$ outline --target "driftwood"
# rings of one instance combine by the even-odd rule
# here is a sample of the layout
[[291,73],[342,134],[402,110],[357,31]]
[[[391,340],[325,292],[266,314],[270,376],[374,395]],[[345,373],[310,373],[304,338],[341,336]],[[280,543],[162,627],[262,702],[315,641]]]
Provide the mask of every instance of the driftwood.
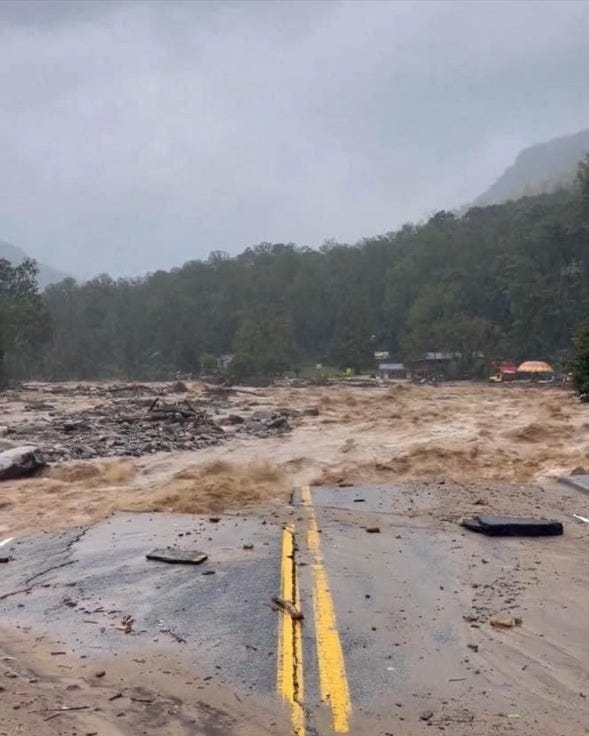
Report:
[[279,608],[289,614],[293,620],[304,620],[304,614],[296,608],[292,602],[286,600],[276,596],[272,598],[272,602],[276,604]]

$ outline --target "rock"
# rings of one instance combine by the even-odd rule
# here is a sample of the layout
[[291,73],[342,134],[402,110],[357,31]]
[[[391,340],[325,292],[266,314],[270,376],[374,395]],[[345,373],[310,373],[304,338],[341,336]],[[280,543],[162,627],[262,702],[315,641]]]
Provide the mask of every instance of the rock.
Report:
[[420,714],[420,720],[425,721],[430,721],[433,717],[433,711],[429,710],[426,710]]
[[515,623],[513,619],[507,617],[503,617],[495,616],[490,619],[490,625],[496,628],[512,628]]
[[242,424],[245,420],[242,416],[234,414],[230,414],[227,418],[228,423],[232,425]]
[[43,401],[32,401],[25,404],[25,410],[30,411],[53,411],[57,408],[53,405]]
[[189,389],[183,381],[178,381],[174,383],[172,387],[172,391],[176,393],[187,393]]
[[277,429],[282,428],[288,426],[288,420],[286,416],[281,415],[268,422],[266,426],[270,429]]
[[32,445],[27,445],[6,450],[0,453],[0,480],[5,480],[29,476],[37,472],[46,465],[38,448]]

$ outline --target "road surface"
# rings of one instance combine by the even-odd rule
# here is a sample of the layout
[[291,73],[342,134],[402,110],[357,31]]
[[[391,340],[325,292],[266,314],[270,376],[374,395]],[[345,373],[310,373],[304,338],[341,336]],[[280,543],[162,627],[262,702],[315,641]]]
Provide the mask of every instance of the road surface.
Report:
[[[145,513],[123,513],[91,526],[7,541],[0,551],[13,559],[1,567],[0,614],[5,625],[27,627],[60,643],[68,653],[78,657],[137,656],[150,649],[172,650],[203,679],[233,690],[238,698],[253,697],[275,712],[273,720],[260,725],[260,733],[330,736],[337,734],[422,734],[432,727],[452,733],[534,733],[532,715],[548,714],[561,694],[557,686],[542,680],[531,702],[529,685],[519,682],[514,668],[538,665],[520,657],[524,645],[510,643],[509,668],[502,667],[501,648],[505,644],[474,618],[469,626],[463,618],[473,610],[483,611],[486,589],[517,556],[521,540],[492,540],[463,531],[456,523],[436,524],[425,502],[413,513],[394,487],[357,487],[349,488],[301,488],[294,492],[290,509],[262,515],[247,512],[215,518]],[[209,556],[201,566],[173,565],[145,559],[150,550],[170,546],[201,550]],[[587,722],[587,702],[574,694],[572,724]],[[510,631],[511,643],[523,634]]]

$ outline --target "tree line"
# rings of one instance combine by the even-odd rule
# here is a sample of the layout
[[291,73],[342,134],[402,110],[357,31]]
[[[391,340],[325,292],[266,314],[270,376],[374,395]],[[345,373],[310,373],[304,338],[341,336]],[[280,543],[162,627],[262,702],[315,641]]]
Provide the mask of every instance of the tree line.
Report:
[[[500,205],[470,208],[462,217],[442,210],[421,225],[405,225],[401,229],[351,245],[329,242],[316,250],[291,244],[261,243],[234,257],[214,251],[206,261],[191,261],[171,271],[159,271],[141,278],[114,279],[105,274],[81,284],[70,278],[48,288],[35,304],[39,317],[37,330],[15,339],[6,333],[3,344],[13,371],[19,376],[55,379],[168,378],[179,372],[196,374],[222,354],[235,353],[231,369],[236,377],[268,376],[318,363],[360,369],[373,367],[373,352],[388,350],[393,360],[413,360],[430,351],[456,354],[461,375],[477,375],[490,359],[566,361],[574,331],[587,320],[589,312],[589,158],[580,165],[576,188],[522,199]],[[31,326],[31,306],[24,321]]]

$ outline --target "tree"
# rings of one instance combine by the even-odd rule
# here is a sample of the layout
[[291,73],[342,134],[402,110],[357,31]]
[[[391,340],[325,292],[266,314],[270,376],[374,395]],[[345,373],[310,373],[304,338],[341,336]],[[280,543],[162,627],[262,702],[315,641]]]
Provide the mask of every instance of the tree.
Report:
[[578,329],[573,342],[574,346],[573,355],[571,362],[571,370],[574,386],[577,394],[582,402],[589,402],[589,324],[587,324]]
[[211,354],[207,353],[201,357],[201,373],[204,375],[210,375],[216,372],[218,367],[217,360],[215,356]]
[[214,252],[207,261],[190,261],[182,267],[133,279],[113,279],[105,275],[80,284],[69,279],[47,289],[42,296],[54,321],[51,349],[39,361],[23,346],[9,355],[12,369],[17,352],[21,372],[27,368],[52,378],[164,378],[197,371],[205,356],[236,352],[235,375],[278,375],[296,362],[310,364],[334,360],[341,366],[359,369],[371,366],[373,350],[388,350],[396,359],[418,357],[429,350],[463,355],[460,375],[473,372],[482,355],[523,360],[538,354],[552,360],[570,348],[570,335],[589,313],[589,160],[581,163],[577,187],[488,207],[474,207],[460,217],[441,211],[427,222],[363,240],[353,246],[331,242],[317,251],[287,243],[261,243],[234,257]]
[[250,379],[257,377],[269,378],[284,372],[292,367],[293,359],[292,337],[290,325],[286,320],[270,315],[259,315],[244,318],[237,332],[234,343],[234,356],[229,368],[229,374],[236,380]]
[[335,325],[331,346],[331,354],[337,365],[342,368],[350,368],[356,372],[372,366],[374,361],[374,346],[372,340],[372,329],[368,310],[366,306],[361,304],[354,305],[349,303],[341,310]]
[[8,379],[7,363],[10,358],[15,365],[24,354],[33,349],[49,337],[51,324],[50,316],[39,295],[37,282],[38,268],[34,260],[26,259],[19,265],[14,266],[4,259],[0,259],[0,387],[4,387]]

